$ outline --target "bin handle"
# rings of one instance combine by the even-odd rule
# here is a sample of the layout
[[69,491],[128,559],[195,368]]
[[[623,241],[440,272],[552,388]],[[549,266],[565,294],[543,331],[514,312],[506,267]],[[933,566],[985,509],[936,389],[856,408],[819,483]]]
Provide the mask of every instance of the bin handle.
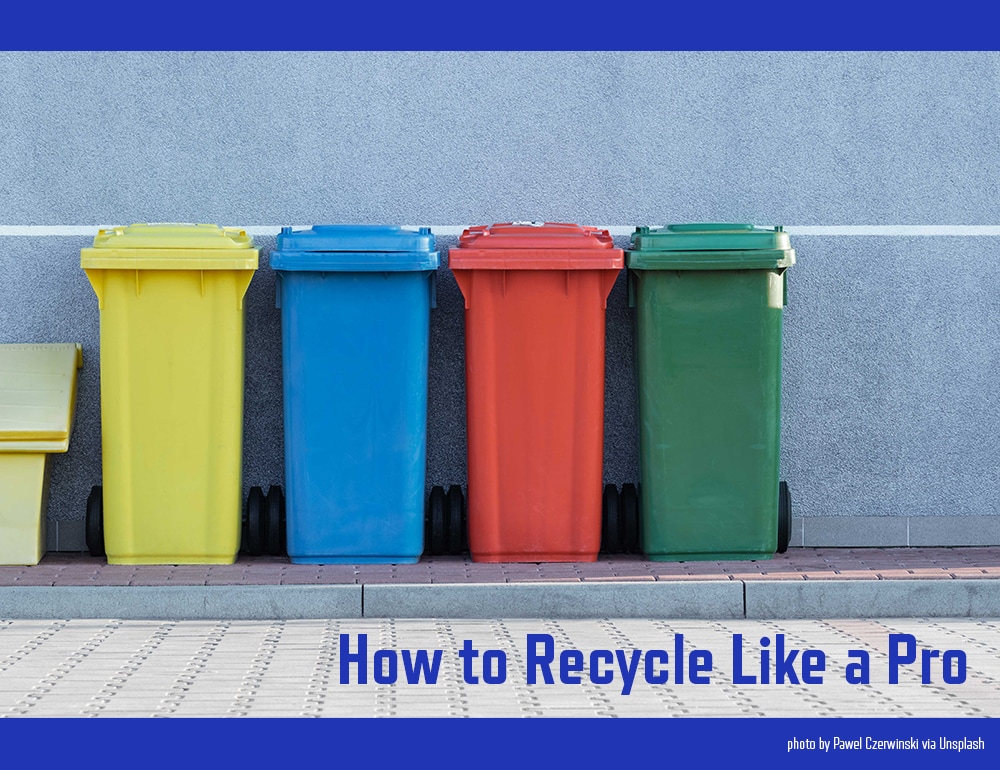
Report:
[[98,299],[98,310],[104,310],[104,297],[105,275],[106,271],[102,269],[86,269],[85,267],[84,271],[87,276],[92,287]]
[[429,271],[429,288],[430,308],[433,309],[437,308],[436,299],[436,271]]
[[782,270],[783,292],[783,303],[782,307],[787,307],[788,303],[788,295],[787,272],[787,268]]
[[627,281],[628,308],[635,308],[635,292],[633,271],[626,268]]
[[464,309],[469,311],[471,303],[472,281],[471,272],[463,269],[451,270],[451,272],[463,296],[464,302]]
[[[621,268],[617,269],[607,269],[601,271],[601,276],[603,307],[605,310],[607,307],[607,300],[621,273]],[[569,287],[569,275],[570,271],[566,271],[567,279],[567,295]]]
[[282,285],[280,272],[274,270],[275,280],[275,308],[280,309],[282,305],[281,300],[281,287]]
[[251,270],[241,270],[237,272],[237,310],[242,311],[244,307],[245,296],[255,271]]

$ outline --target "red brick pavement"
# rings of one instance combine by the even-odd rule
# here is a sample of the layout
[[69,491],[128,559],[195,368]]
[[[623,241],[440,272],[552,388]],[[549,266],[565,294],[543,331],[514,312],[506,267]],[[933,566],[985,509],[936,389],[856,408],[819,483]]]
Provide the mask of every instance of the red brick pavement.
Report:
[[579,582],[584,581],[619,582],[701,580],[873,580],[1000,578],[1000,547],[920,548],[794,548],[769,560],[739,561],[652,562],[636,556],[602,556],[596,563],[573,563],[479,564],[460,557],[439,557],[408,565],[296,565],[281,557],[241,557],[234,565],[108,565],[105,560],[78,553],[48,553],[37,566],[0,566],[0,586],[195,585],[310,585],[314,584]]

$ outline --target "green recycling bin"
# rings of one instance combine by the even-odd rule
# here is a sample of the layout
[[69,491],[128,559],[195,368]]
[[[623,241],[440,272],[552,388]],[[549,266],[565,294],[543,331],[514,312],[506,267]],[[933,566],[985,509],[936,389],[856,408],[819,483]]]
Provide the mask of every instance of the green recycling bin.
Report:
[[705,223],[636,228],[626,253],[630,303],[635,308],[640,464],[640,522],[642,550],[653,561],[767,559],[787,546],[790,523],[790,498],[783,482],[779,484],[779,457],[783,307],[787,297],[785,272],[794,262],[794,252],[782,227],[766,228],[745,224]]

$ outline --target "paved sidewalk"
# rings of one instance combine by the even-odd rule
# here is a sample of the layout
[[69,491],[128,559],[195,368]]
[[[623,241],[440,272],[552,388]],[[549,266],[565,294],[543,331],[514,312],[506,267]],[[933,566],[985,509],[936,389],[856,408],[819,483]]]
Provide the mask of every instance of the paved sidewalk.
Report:
[[[971,717],[1000,715],[1000,624],[982,620],[700,621],[610,620],[330,620],[282,621],[200,621],[38,620],[0,621],[0,716],[355,717],[401,716],[444,717]],[[759,674],[760,640],[766,636],[773,650],[781,633],[786,649],[822,649],[828,659],[822,684],[736,684],[733,675],[733,634],[741,634],[743,674]],[[920,664],[900,667],[899,684],[888,684],[888,638],[891,633],[913,634],[917,647],[964,651],[968,670],[963,683],[945,684],[936,658],[929,683],[921,683]],[[662,649],[668,652],[667,683],[647,683],[642,662],[628,694],[623,694],[625,678],[615,663],[600,668],[612,681],[596,684],[590,677],[590,653],[602,649],[627,653]],[[677,634],[683,634],[685,656],[697,647],[713,654],[708,684],[691,684],[689,667],[684,683],[677,684],[673,653]],[[442,651],[436,682],[406,683],[402,650]],[[553,684],[546,684],[536,664],[536,683],[528,683],[528,634],[550,635],[553,646]],[[348,634],[351,652],[357,652],[360,635],[367,635],[366,682],[360,684],[357,665],[349,666],[347,681],[341,684],[341,634]],[[844,675],[850,649],[864,649],[871,655],[871,684],[848,684]],[[581,683],[560,683],[558,656],[567,650],[581,650]],[[482,662],[487,650],[502,651],[505,661],[503,681],[492,685],[483,680]],[[479,683],[466,681],[458,651],[467,639],[481,653],[469,668]],[[375,655],[380,650],[382,682],[376,682]],[[494,678],[501,678],[497,654],[490,658]]]
[[[590,564],[475,564],[461,558],[440,558],[413,565],[293,565],[283,558],[244,558],[225,566],[118,566],[81,554],[52,553],[33,567],[0,567],[0,716],[546,716],[905,716],[940,717],[1000,715],[1000,555],[999,548],[795,549],[766,561],[659,563],[618,555]],[[733,680],[735,634],[742,634],[739,657],[745,674],[760,677],[761,640],[767,637],[772,681],[779,634],[786,649],[821,649],[828,659],[823,684],[745,684]],[[944,684],[940,654],[932,660],[931,681],[922,684],[919,664],[901,666],[899,684],[888,684],[889,634],[912,634],[917,649],[960,650],[967,660],[965,682]],[[647,683],[642,663],[628,696],[623,694],[624,674],[612,663],[610,683],[590,680],[592,651],[667,651],[667,682]],[[678,684],[673,666],[679,633],[685,656],[697,647],[713,654],[708,685],[689,682]],[[528,635],[552,636],[554,683],[528,682]],[[436,683],[406,684],[404,650],[442,651]],[[353,665],[341,684],[341,635],[347,633],[352,653],[366,634],[366,683]],[[844,679],[849,650],[866,650],[871,660],[870,684],[850,684]],[[559,654],[579,649],[584,671],[579,685],[559,682]],[[506,662],[502,683],[486,684],[481,667],[487,650],[499,651]],[[480,653],[472,669],[480,683],[466,682],[458,653],[467,639]],[[499,678],[496,652],[490,662]]]
[[415,565],[292,565],[286,557],[240,558],[234,565],[113,565],[85,554],[49,553],[38,566],[0,568],[0,618],[238,619],[409,618],[439,617],[456,618],[705,618],[1000,617],[1000,547],[861,549],[797,548],[763,561],[650,562],[638,557],[606,556],[593,563],[479,564],[460,557],[426,559]]

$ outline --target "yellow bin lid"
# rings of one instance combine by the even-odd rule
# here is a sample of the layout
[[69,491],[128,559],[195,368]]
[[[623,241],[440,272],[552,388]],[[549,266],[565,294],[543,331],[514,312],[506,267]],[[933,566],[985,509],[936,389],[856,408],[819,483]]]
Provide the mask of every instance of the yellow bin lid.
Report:
[[255,270],[258,266],[258,252],[252,239],[243,229],[225,228],[209,224],[163,223],[145,223],[99,230],[92,247],[81,249],[81,267],[85,269],[208,270]]
[[82,349],[79,344],[0,344],[0,453],[27,452],[64,452],[68,450],[76,397],[77,370],[82,364]]

